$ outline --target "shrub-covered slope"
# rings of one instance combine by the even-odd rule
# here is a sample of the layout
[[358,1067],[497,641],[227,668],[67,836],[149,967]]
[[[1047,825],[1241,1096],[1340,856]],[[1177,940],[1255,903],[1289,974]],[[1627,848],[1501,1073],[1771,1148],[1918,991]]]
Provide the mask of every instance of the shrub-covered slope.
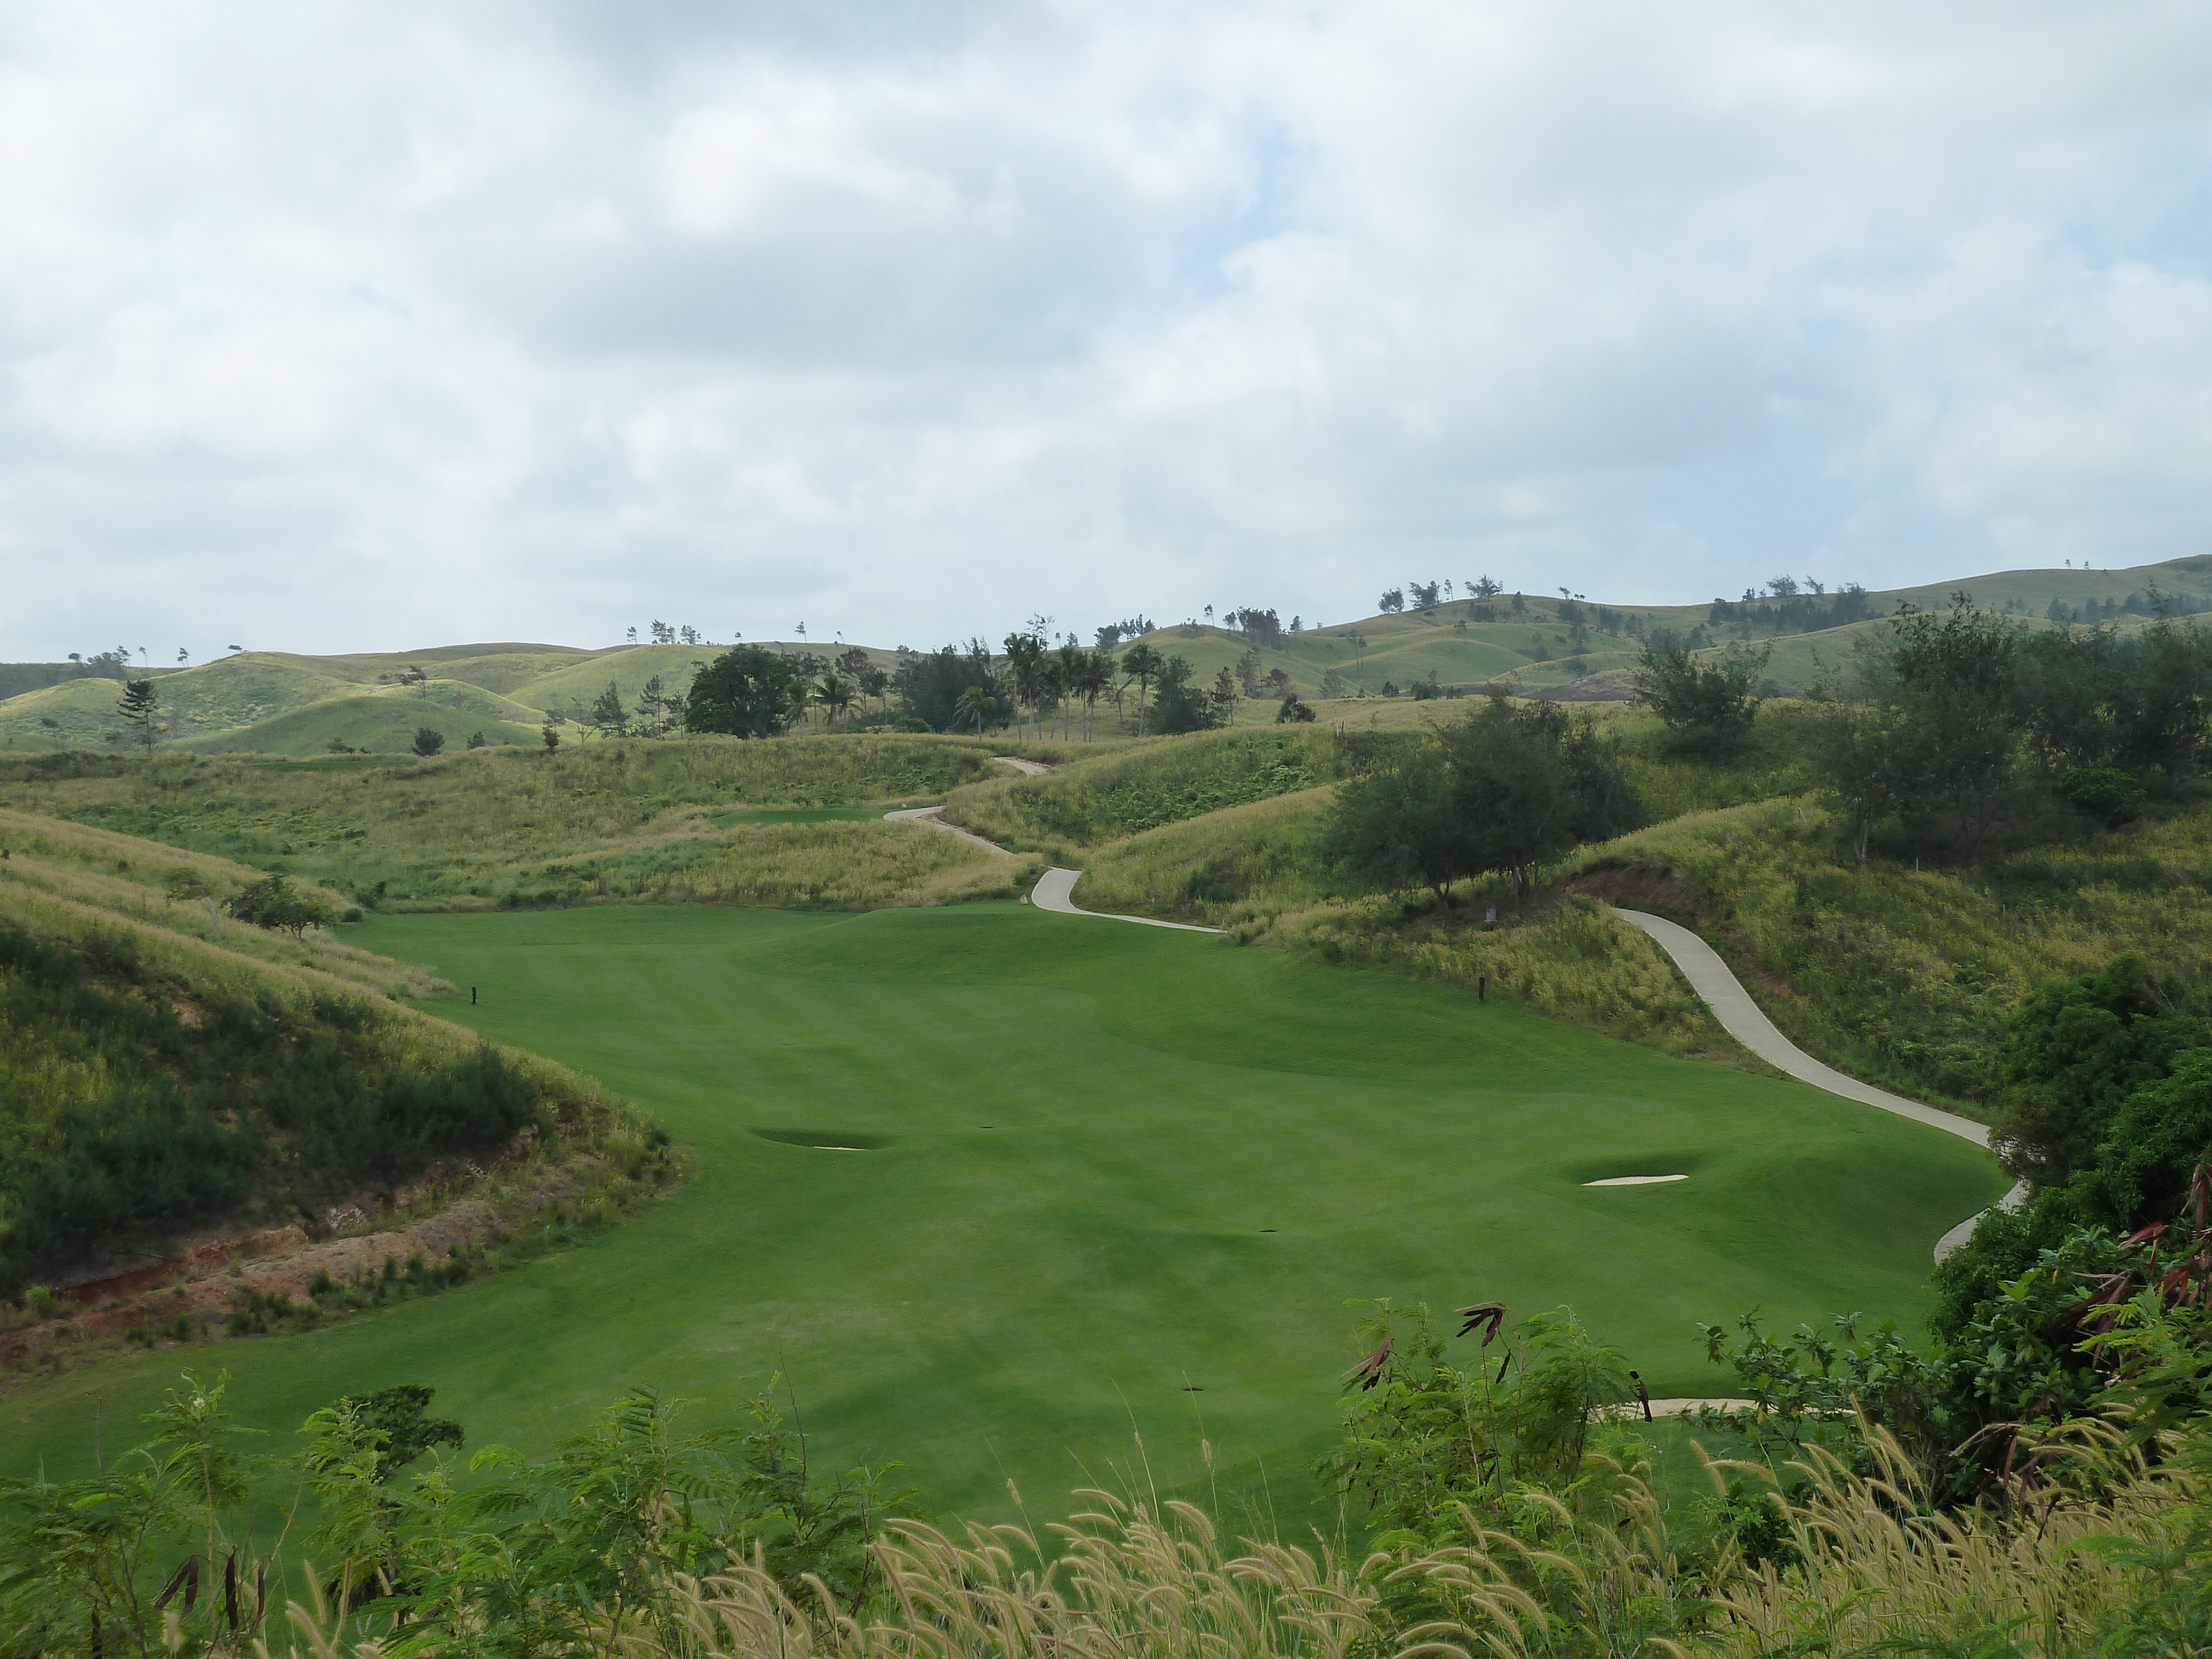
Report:
[[168,897],[167,889],[215,889],[254,872],[96,831],[0,813],[0,1294],[215,1221],[287,1222],[362,1184],[403,1181],[444,1154],[497,1146],[532,1128],[543,1142],[607,1119],[611,1109],[592,1085],[535,1058],[502,1051],[397,1002],[382,988],[429,990],[437,981],[343,945],[291,943],[214,914],[206,897]]

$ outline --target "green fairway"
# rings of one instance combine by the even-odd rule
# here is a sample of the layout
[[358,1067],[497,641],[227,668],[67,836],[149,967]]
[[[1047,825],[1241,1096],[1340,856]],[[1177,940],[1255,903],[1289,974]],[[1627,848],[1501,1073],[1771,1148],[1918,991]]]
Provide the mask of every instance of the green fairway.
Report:
[[[1203,1421],[1227,1506],[1265,1486],[1285,1528],[1315,1519],[1309,1465],[1331,1437],[1356,1297],[1507,1301],[1516,1317],[1565,1302],[1626,1351],[1658,1394],[1725,1392],[1694,1328],[1758,1305],[1775,1327],[1851,1310],[1917,1322],[1933,1239],[2007,1184],[1993,1163],[1966,1142],[1799,1085],[1658,1054],[1458,991],[1197,937],[995,904],[841,915],[696,908],[377,917],[349,936],[481,990],[441,1012],[586,1071],[641,1103],[698,1153],[697,1180],[634,1224],[497,1279],[319,1333],[171,1351],[18,1390],[0,1401],[0,1473],[84,1468],[99,1421],[111,1447],[181,1366],[228,1367],[246,1419],[283,1431],[340,1392],[422,1381],[471,1437],[540,1449],[633,1382],[700,1401],[696,1424],[723,1423],[760,1379],[786,1370],[822,1459],[901,1460],[938,1513],[1000,1514],[1010,1475],[1036,1510],[1128,1462],[1136,1427],[1163,1484],[1194,1480]],[[1600,1176],[1676,1173],[1676,1184],[1592,1189]]]

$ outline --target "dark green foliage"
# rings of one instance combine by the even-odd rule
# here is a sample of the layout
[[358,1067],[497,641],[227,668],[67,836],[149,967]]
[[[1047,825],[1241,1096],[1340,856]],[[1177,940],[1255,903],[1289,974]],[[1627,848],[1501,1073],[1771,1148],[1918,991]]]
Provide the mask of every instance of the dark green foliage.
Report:
[[1318,718],[1312,708],[1293,693],[1285,696],[1276,715],[1277,724],[1313,723]]
[[1718,660],[1699,659],[1678,643],[1653,641],[1646,644],[1635,682],[1638,696],[1659,715],[1678,749],[1715,755],[1736,748],[1751,732],[1759,702],[1754,686],[1770,656],[1767,647],[1747,652],[1733,647]]
[[696,674],[686,698],[683,718],[685,730],[747,737],[770,737],[782,732],[800,672],[794,660],[762,647],[740,645],[718,657]]
[[1194,668],[1187,659],[1171,654],[1162,660],[1152,688],[1152,703],[1146,729],[1153,733],[1170,735],[1207,730],[1223,723],[1223,708],[1206,689],[1193,683]]
[[629,727],[629,712],[623,704],[618,683],[611,681],[595,698],[586,720],[591,726],[603,734],[619,738],[628,735]]
[[288,878],[279,873],[249,884],[226,902],[225,908],[232,916],[256,926],[292,933],[295,938],[302,937],[308,927],[329,927],[338,922],[337,912],[323,901],[293,888]]
[[2057,781],[2057,792],[2067,803],[2110,829],[2138,817],[2146,793],[2130,773],[2117,767],[2077,768],[2064,774]]
[[465,746],[471,750],[480,749],[488,746],[482,731],[471,733]]
[[2212,1048],[2195,1048],[2176,1056],[2170,1075],[2137,1088],[2113,1115],[2092,1168],[2075,1176],[2072,1183],[2084,1212],[2112,1226],[2129,1230],[2174,1218],[2189,1197],[2194,1171],[2212,1160]]
[[71,950],[9,928],[0,934],[0,1294],[12,1294],[31,1278],[261,1201],[278,1211],[310,1205],[360,1180],[402,1178],[448,1150],[502,1142],[538,1116],[538,1091],[487,1045],[459,1060],[425,1064],[386,1017],[362,1003],[331,997],[298,1009],[203,985],[190,988],[193,1024],[179,1018],[183,991],[138,963],[129,941],[115,937]]
[[462,1427],[456,1420],[429,1418],[426,1413],[435,1390],[422,1385],[403,1384],[362,1395],[347,1395],[338,1403],[353,1408],[357,1422],[377,1435],[375,1480],[387,1485],[397,1474],[436,1446],[459,1446],[464,1439]]
[[1863,862],[1869,836],[1893,822],[1899,852],[1970,860],[1985,855],[2005,834],[2020,834],[2060,801],[2111,828],[2137,816],[2147,793],[2172,791],[2197,774],[2212,711],[2212,639],[2193,624],[2158,618],[2129,636],[2102,629],[2034,634],[2000,614],[1974,610],[1961,595],[1942,616],[1908,611],[1893,621],[1890,640],[1863,652],[1850,693],[1830,701],[1813,720],[1807,747]]
[[2166,1077],[2179,1051],[2207,1041],[2204,1022],[2177,1007],[2171,994],[2154,982],[2141,958],[2129,954],[2070,982],[2049,986],[2026,1000],[2011,1020],[2003,1069],[2009,1092],[1993,1136],[2009,1169],[2038,1187],[2063,1186],[2077,1170],[2093,1166],[2123,1103],[2141,1085]]
[[1551,702],[1514,707],[1503,696],[1493,695],[1483,707],[1432,736],[1401,737],[1355,750],[1358,774],[1340,790],[1327,837],[1330,854],[1347,872],[1388,891],[1426,885],[1448,904],[1453,881],[1487,873],[1508,874],[1525,893],[1542,866],[1578,844],[1601,840],[1634,826],[1639,810],[1625,778],[1617,746]]
[[973,714],[963,717],[960,712],[962,695],[974,687],[1002,706],[1006,701],[988,648],[981,640],[971,640],[964,651],[948,644],[933,652],[910,653],[902,659],[891,678],[891,689],[905,717],[922,723],[917,729],[945,732],[975,724]]
[[410,745],[413,753],[421,757],[427,758],[434,757],[442,750],[446,740],[443,733],[434,728],[426,726],[418,728]]

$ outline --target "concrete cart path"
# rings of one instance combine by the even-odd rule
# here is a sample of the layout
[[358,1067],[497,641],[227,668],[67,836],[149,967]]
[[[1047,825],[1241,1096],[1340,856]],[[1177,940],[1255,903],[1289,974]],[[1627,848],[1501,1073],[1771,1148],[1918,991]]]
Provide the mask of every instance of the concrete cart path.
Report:
[[[1013,856],[1006,848],[958,826],[945,822],[940,816],[942,805],[886,811],[886,820],[914,823],[955,835],[988,852],[1002,856]],[[993,757],[1030,776],[1043,775],[1052,769],[1017,757]]]
[[[1621,908],[1618,913],[1650,935],[1669,957],[1730,1036],[1753,1052],[1790,1075],[1829,1092],[1941,1129],[1986,1148],[1990,1140],[1985,1125],[1875,1088],[1822,1063],[1790,1042],[1762,1012],[1720,956],[1692,932],[1672,921],[1645,913]],[[1979,1218],[1979,1213],[1946,1232],[1935,1246],[1938,1261],[1967,1240]],[[2027,1188],[2021,1182],[2003,1197],[1996,1207],[2014,1210],[2026,1200]]]
[[1073,888],[1082,872],[1060,868],[1049,869],[1036,883],[1031,893],[1032,902],[1039,908],[1060,914],[1112,919],[1169,929],[1218,934],[1224,930],[1138,916],[1087,911],[1074,905],[1072,896]]
[[912,823],[939,830],[962,838],[990,853],[1003,857],[1014,856],[1008,850],[985,838],[963,829],[944,821],[939,815],[943,810],[941,805],[888,811],[885,816],[886,820]]

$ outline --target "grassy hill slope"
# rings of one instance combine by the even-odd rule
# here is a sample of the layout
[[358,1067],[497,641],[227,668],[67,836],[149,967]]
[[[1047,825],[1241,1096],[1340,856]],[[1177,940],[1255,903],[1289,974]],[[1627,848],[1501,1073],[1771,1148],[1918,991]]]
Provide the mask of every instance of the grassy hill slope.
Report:
[[[466,908],[638,896],[857,908],[884,902],[939,902],[1009,890],[1022,866],[926,827],[878,822],[816,826],[743,821],[732,808],[890,806],[936,799],[951,787],[1003,772],[975,740],[929,736],[842,734],[763,740],[595,741],[560,749],[453,750],[429,763],[371,756],[327,756],[299,761],[166,755],[149,762],[118,754],[0,762],[0,799],[34,811],[327,881],[366,902]],[[426,705],[411,691],[369,699],[410,736]],[[347,710],[352,700],[307,711]]]
[[329,752],[333,741],[365,752],[397,755],[410,752],[417,731],[426,726],[443,733],[448,748],[459,749],[477,732],[489,744],[539,745],[542,714],[466,683],[434,678],[418,687],[382,686],[330,698],[252,726],[188,741],[181,748],[205,754],[248,753],[306,757]]
[[[554,1066],[495,1048],[393,1000],[392,993],[451,990],[434,977],[319,934],[298,941],[228,919],[213,899],[258,878],[258,872],[81,826],[0,813],[0,1297],[210,1224],[279,1227],[365,1181],[399,1182],[446,1153],[503,1145],[527,1128],[546,1142],[605,1105],[597,1090]],[[213,896],[176,896],[188,884]]]

